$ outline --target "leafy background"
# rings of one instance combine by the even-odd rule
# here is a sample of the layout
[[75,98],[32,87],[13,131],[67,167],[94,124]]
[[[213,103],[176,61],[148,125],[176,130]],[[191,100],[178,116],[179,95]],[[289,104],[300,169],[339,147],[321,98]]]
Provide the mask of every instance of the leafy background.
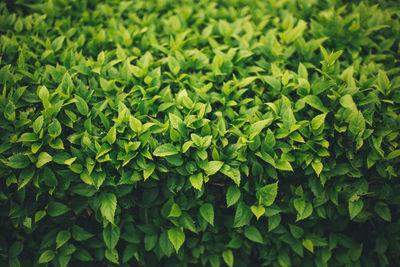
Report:
[[101,266],[244,266],[394,266],[400,264],[400,186],[399,181],[400,84],[399,71],[400,11],[395,1],[297,1],[293,0],[157,1],[69,1],[65,0],[29,1],[18,0],[0,3],[0,84],[1,88],[0,105],[0,262],[10,266]]

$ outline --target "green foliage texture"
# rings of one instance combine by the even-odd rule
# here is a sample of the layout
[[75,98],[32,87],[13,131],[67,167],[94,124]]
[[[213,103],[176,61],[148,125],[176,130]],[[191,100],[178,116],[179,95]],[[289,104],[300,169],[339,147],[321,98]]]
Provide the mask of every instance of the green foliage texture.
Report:
[[133,1],[61,0],[18,0],[0,2],[0,266],[239,266],[400,266],[400,22],[400,10],[397,1],[283,0],[229,0],[213,1],[137,0]]

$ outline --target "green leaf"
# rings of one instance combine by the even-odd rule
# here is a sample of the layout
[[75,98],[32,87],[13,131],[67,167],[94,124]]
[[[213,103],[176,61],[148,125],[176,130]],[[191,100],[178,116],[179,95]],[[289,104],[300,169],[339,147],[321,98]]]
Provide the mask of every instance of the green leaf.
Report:
[[43,252],[39,258],[38,262],[39,264],[46,263],[47,263],[53,260],[55,256],[55,255],[54,251],[50,250],[47,250]]
[[204,219],[210,224],[213,226],[214,224],[214,209],[212,205],[208,203],[201,205],[200,209],[200,213],[203,219]]
[[245,237],[254,242],[260,243],[262,244],[264,242],[262,237],[260,233],[256,227],[254,226],[249,226],[245,228],[244,233]]
[[115,144],[116,138],[116,125],[112,126],[114,127],[111,127],[107,134],[103,139],[102,142],[107,141],[111,146],[114,142]]
[[251,140],[261,132],[264,128],[272,123],[272,118],[268,118],[270,119],[261,120],[256,122],[251,125],[248,131],[249,137],[250,141]]
[[21,171],[18,181],[18,190],[19,190],[28,184],[29,182],[33,177],[35,173],[35,169],[33,167],[31,168],[25,169]]
[[222,256],[224,261],[229,267],[233,267],[234,263],[234,256],[232,250],[228,250],[230,249],[223,251]]
[[57,243],[56,249],[57,249],[63,246],[71,237],[71,235],[69,231],[63,230],[57,234],[56,241],[56,245]]
[[107,247],[107,248],[111,250],[115,248],[119,240],[120,236],[120,228],[117,226],[116,226],[109,224],[108,226],[103,229],[103,236],[104,242]]
[[172,228],[168,230],[168,235],[169,239],[173,245],[175,249],[175,250],[177,254],[180,248],[183,244],[185,240],[185,235],[182,231],[177,228]]
[[170,213],[169,213],[168,217],[177,217],[181,216],[182,212],[179,206],[180,205],[178,205],[175,203],[173,203],[171,207]]
[[76,225],[73,225],[72,228],[72,237],[77,241],[83,241],[91,238],[95,235],[93,234],[88,232],[82,228]]
[[46,152],[41,152],[38,157],[38,162],[37,160],[36,167],[39,168],[40,168],[46,164],[52,161],[53,157]]
[[392,221],[391,220],[391,213],[389,208],[387,204],[383,202],[377,202],[374,207],[375,212],[384,220],[388,222]]
[[351,201],[349,200],[348,205],[350,216],[351,221],[354,218],[362,211],[364,204],[362,200],[360,199],[359,199],[355,201]]
[[51,216],[54,217],[59,216],[66,213],[70,210],[67,206],[62,203],[53,201],[51,201],[48,205],[47,213]]
[[191,175],[189,178],[190,181],[193,187],[198,190],[201,191],[201,190],[203,183],[203,174],[201,173],[196,173],[198,174]]
[[60,123],[57,119],[53,119],[52,123],[48,126],[48,135],[52,137],[53,138],[55,138],[61,134],[62,130],[61,124]]
[[318,176],[319,176],[323,168],[323,164],[319,161],[315,161],[317,160],[314,161],[311,163],[312,167],[317,175]]
[[235,214],[233,227],[238,228],[249,224],[252,217],[252,213],[250,208],[243,202],[241,201],[237,206]]
[[174,247],[170,240],[169,241],[168,233],[167,231],[163,231],[161,235],[160,234],[159,245],[163,253],[168,257],[170,257],[172,254],[174,250]]
[[308,239],[304,239],[302,243],[304,247],[312,253],[314,253],[314,246],[312,241]]
[[306,204],[305,200],[302,198],[297,198],[295,199],[294,199],[293,203],[296,210],[300,215],[303,214]]
[[75,102],[78,112],[80,113],[84,116],[88,116],[87,115],[89,112],[89,108],[86,102],[83,98],[78,95],[75,95],[75,99],[78,100]]
[[251,206],[251,210],[256,217],[258,221],[259,219],[263,214],[264,216],[265,210],[266,209],[262,206]]
[[264,205],[265,206],[271,206],[274,202],[277,195],[278,187],[278,182],[275,183],[271,184],[270,184],[263,187],[258,190],[257,191],[257,197],[259,201],[259,203]]
[[178,151],[174,145],[170,144],[164,144],[160,146],[159,146],[153,151],[153,155],[159,157],[164,157],[173,155],[178,154]]
[[317,130],[318,129],[324,124],[325,120],[327,114],[325,113],[323,114],[318,115],[312,119],[311,123],[311,127],[313,130]]
[[37,118],[32,125],[32,128],[35,133],[40,133],[38,132],[42,129],[43,125],[44,119],[43,115],[41,115],[38,117]]
[[355,135],[359,135],[360,137],[363,133],[365,129],[365,120],[361,111],[358,111],[352,118],[350,121],[349,128],[350,132],[354,134]]
[[238,187],[230,185],[227,191],[226,198],[227,207],[229,207],[235,204],[236,204],[239,199],[241,195],[240,189]]
[[389,90],[391,86],[390,82],[385,71],[381,70],[378,71],[377,80],[377,85],[380,91],[386,95]]
[[224,163],[221,161],[210,161],[200,167],[203,169],[204,169],[207,175],[212,175],[216,173],[220,170]]
[[107,193],[103,195],[101,204],[100,209],[102,216],[106,219],[113,224],[114,224],[114,218],[117,205],[117,197],[112,193]]
[[9,157],[7,162],[6,163],[7,166],[14,169],[22,169],[27,167],[30,163],[30,161],[28,157],[22,154],[15,154],[10,157]]
[[400,156],[400,149],[396,149],[398,150],[395,150],[389,153],[387,157],[386,156],[386,160],[387,158],[388,160],[393,159]]

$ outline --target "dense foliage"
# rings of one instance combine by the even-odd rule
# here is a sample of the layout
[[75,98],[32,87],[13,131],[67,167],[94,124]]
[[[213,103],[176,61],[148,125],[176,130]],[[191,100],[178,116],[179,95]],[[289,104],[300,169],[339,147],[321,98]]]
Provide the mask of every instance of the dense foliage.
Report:
[[0,265],[19,266],[49,265],[54,266],[189,266],[386,266],[400,265],[400,66],[400,10],[396,1],[325,1],[267,0],[175,1],[63,0],[19,1],[0,2]]

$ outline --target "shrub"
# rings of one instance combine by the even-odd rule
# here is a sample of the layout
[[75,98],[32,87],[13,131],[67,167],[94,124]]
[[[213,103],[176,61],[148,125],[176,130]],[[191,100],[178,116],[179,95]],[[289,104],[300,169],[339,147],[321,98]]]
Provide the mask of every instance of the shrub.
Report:
[[45,1],[14,1],[0,4],[1,55],[0,60],[1,110],[0,131],[0,261],[11,266],[36,266],[41,264],[53,266],[111,266],[115,264],[126,266],[371,266],[400,265],[400,247],[400,148],[399,10],[395,1],[354,1],[347,5],[345,1],[245,0],[205,1],[75,1],[49,0]]

